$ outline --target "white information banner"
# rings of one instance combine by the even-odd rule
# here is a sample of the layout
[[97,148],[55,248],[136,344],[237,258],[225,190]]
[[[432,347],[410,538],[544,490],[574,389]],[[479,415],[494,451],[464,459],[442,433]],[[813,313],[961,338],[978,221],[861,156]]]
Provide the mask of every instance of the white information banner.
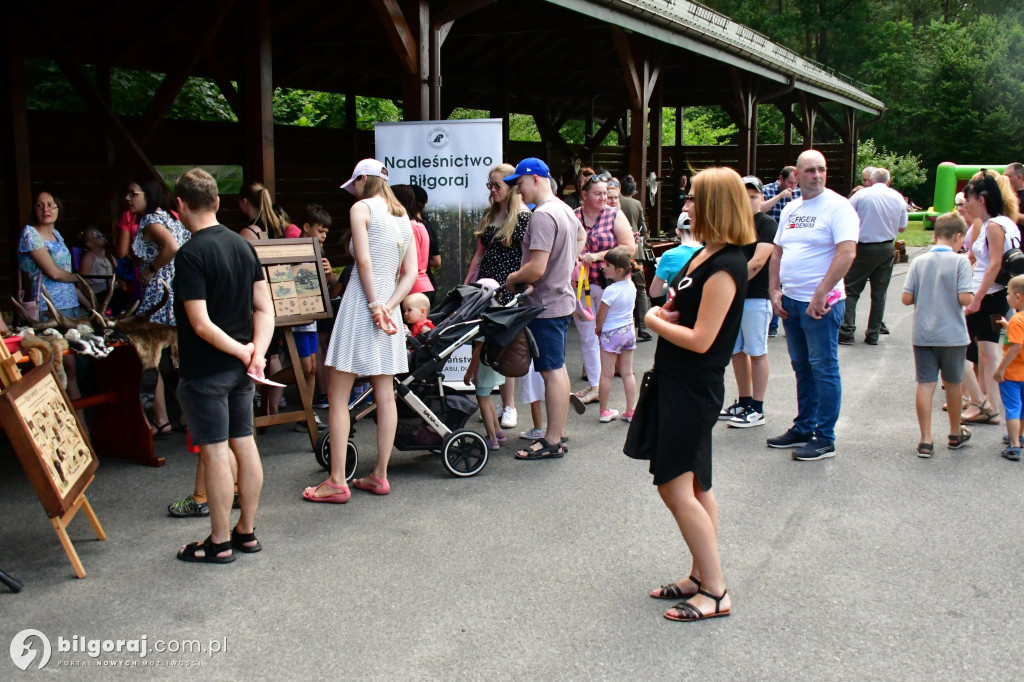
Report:
[[389,172],[389,184],[419,185],[428,192],[428,200],[425,212],[436,228],[442,265],[435,274],[440,296],[462,282],[477,245],[474,229],[489,204],[489,193],[486,186],[490,169],[502,162],[502,128],[500,119],[474,119],[418,122],[381,123],[375,125],[375,158],[383,162]]

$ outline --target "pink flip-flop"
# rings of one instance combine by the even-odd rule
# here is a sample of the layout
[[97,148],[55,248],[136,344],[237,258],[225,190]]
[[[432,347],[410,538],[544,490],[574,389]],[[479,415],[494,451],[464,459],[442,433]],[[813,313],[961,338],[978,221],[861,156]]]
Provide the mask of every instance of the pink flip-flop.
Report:
[[387,480],[378,478],[371,474],[366,477],[353,480],[351,484],[355,488],[371,492],[378,495],[387,495],[390,491],[390,486]]
[[325,496],[316,496],[316,491],[320,486],[308,487],[303,491],[302,496],[307,501],[319,503],[325,503],[342,504],[348,502],[351,496],[351,492],[348,486],[339,487],[334,485],[329,479],[324,481],[321,485],[325,485],[333,490],[338,491],[333,494]]

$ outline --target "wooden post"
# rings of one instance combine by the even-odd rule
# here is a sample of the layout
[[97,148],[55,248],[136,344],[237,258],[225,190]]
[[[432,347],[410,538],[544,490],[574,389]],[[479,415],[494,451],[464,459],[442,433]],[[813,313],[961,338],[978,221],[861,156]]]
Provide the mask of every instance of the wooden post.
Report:
[[[663,160],[663,85],[659,82],[655,87],[651,111],[650,132],[653,144],[653,168],[658,178],[662,178]],[[670,184],[662,182],[662,186],[656,194],[648,229],[650,234],[659,236],[662,232],[662,210],[664,190]]]
[[641,201],[646,202],[647,153],[649,125],[648,108],[660,71],[660,60],[652,60],[646,51],[634,47],[628,35],[620,29],[612,28],[612,36],[626,83],[626,88],[630,101],[630,145],[629,167],[638,179],[638,191],[641,196]]
[[32,214],[31,171],[29,148],[29,136],[25,98],[24,57],[21,36],[25,34],[16,5],[5,3],[0,11],[5,27],[0,30],[3,63],[0,69],[0,120],[3,154],[3,173],[6,178],[7,225],[10,242],[8,246],[10,262],[16,263],[19,229]]
[[272,197],[276,197],[276,183],[273,114],[273,95],[271,33],[269,0],[253,0],[245,13],[245,32],[246,38],[243,42],[244,79],[243,98],[245,109],[244,124],[246,142],[244,175],[247,181],[261,182],[268,190]]
[[742,176],[756,173],[757,84],[753,76],[741,73],[737,68],[731,68],[731,75],[736,116],[735,121],[739,129],[738,170]]
[[811,149],[814,145],[814,131],[817,115],[817,103],[814,97],[805,93],[800,93],[800,106],[802,111],[805,127],[803,143],[803,149]]

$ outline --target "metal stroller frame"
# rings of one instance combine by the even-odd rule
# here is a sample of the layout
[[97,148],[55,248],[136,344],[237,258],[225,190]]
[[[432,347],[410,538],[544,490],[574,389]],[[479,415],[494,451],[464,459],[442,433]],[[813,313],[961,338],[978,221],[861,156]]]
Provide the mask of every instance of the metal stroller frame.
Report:
[[[462,478],[476,475],[487,465],[489,452],[485,437],[476,431],[468,428],[450,428],[433,412],[415,392],[414,388],[423,386],[431,379],[436,382],[439,400],[447,400],[440,370],[455,351],[479,335],[481,320],[479,315],[491,304],[496,288],[477,285],[462,285],[449,294],[439,307],[442,311],[456,293],[463,294],[472,293],[477,299],[468,302],[464,296],[459,307],[439,321],[436,327],[428,332],[424,343],[409,336],[415,357],[431,358],[421,362],[408,375],[392,377],[396,396],[439,436],[440,442],[434,447],[418,444],[400,445],[396,439],[395,450],[411,452],[425,451],[441,454],[444,466],[452,475]],[[350,437],[347,446],[345,476],[347,481],[353,478],[358,462],[358,446],[350,439],[355,432],[355,424],[374,413],[377,403],[368,403],[374,391],[372,387],[349,404],[350,420]],[[314,454],[317,461],[324,469],[330,469],[330,429],[324,429],[317,442]],[[451,340],[445,344],[443,350],[435,353],[429,346],[431,340],[442,336]],[[505,307],[516,307],[530,291],[516,294]],[[471,308],[469,312],[473,319],[458,320],[459,315],[468,304]],[[476,412],[477,408],[473,405],[466,418]]]

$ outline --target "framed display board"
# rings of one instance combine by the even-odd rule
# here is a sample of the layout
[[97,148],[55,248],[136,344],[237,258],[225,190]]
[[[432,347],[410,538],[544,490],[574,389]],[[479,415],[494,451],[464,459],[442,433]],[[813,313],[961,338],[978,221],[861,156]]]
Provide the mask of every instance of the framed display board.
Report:
[[269,285],[275,309],[275,322],[277,326],[290,326],[302,324],[315,320],[333,317],[326,277],[322,267],[319,241],[314,238],[260,240],[252,243],[263,267],[265,276]]
[[27,475],[49,517],[60,517],[73,508],[92,478],[99,463],[68,396],[58,381],[50,364],[34,368],[0,394],[0,418]]

